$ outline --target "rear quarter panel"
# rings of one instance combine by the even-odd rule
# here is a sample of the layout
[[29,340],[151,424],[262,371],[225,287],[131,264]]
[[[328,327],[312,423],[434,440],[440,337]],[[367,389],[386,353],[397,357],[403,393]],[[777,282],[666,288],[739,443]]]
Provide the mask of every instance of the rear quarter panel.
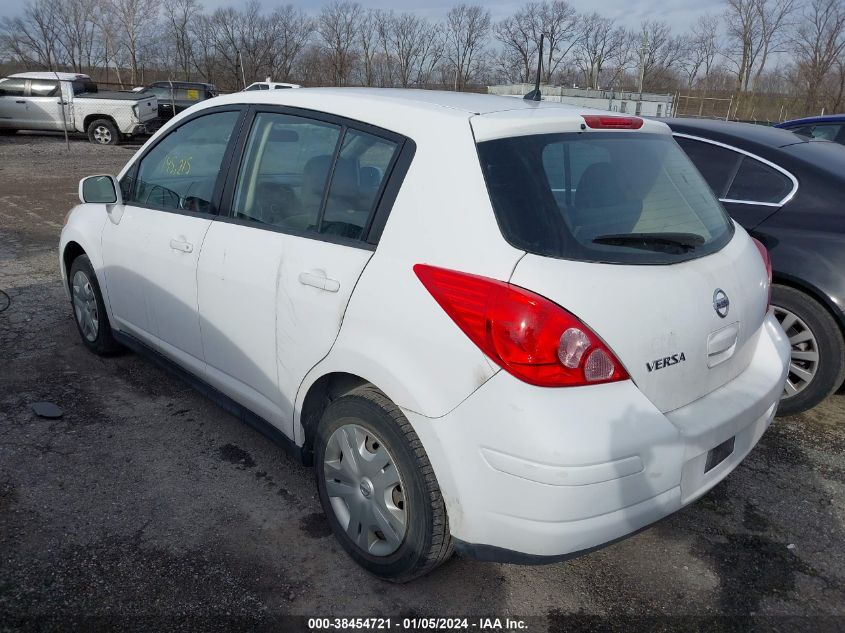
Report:
[[295,412],[297,440],[302,441],[302,427],[298,424],[303,400],[310,386],[321,376],[336,371],[353,373],[375,384],[399,406],[430,417],[439,417],[451,410],[499,370],[456,326],[415,276],[413,265],[423,263],[487,276],[507,281],[523,252],[509,245],[500,234],[486,190],[468,118],[443,118],[423,137],[413,138],[418,148],[394,205],[376,252],[359,280],[346,311],[340,333],[330,353],[306,377],[298,393]]

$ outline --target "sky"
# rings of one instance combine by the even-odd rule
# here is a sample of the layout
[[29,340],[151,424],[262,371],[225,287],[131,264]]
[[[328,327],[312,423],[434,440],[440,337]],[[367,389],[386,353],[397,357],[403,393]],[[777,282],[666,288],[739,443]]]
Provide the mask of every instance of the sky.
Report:
[[[720,13],[725,3],[721,0],[568,0],[580,12],[597,12],[616,19],[620,24],[630,28],[635,27],[644,19],[663,20],[670,24],[674,31],[683,32],[703,13]],[[422,0],[358,0],[364,7],[413,11],[433,19],[442,18],[452,6],[460,1],[433,0],[429,2]],[[488,0],[483,3],[492,13],[494,20],[499,20],[514,12],[523,2],[511,0]],[[261,0],[265,9],[289,3],[314,13],[324,4],[318,0]],[[24,0],[0,0],[0,17],[17,15],[23,10]],[[239,6],[238,0],[200,0],[206,8],[212,10],[220,6]],[[470,4],[474,0],[463,0]]]

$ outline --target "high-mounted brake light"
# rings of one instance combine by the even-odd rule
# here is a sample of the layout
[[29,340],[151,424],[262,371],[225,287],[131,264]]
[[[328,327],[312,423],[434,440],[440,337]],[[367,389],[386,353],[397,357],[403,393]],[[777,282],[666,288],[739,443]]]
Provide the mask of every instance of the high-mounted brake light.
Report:
[[752,238],[763,260],[767,275],[767,298],[766,311],[767,313],[771,305],[772,285],[772,267],[770,258],[766,246],[761,242],[755,238]]
[[581,115],[587,126],[593,129],[640,129],[643,124],[643,119],[638,117],[615,116],[595,115]]
[[523,381],[533,385],[548,387],[576,386],[610,382],[628,379],[628,374],[612,352],[589,328],[573,315],[548,299],[517,286],[489,278],[417,263],[413,270],[427,290],[455,323],[483,352],[506,371]]

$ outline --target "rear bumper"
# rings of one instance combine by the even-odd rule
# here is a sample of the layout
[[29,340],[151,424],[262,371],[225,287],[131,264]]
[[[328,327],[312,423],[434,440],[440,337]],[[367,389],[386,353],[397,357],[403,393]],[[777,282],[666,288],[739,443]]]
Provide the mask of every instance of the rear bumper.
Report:
[[[630,535],[697,499],[729,474],[753,448],[774,417],[785,377],[790,345],[773,316],[767,316],[752,362],[736,379],[695,402],[664,415],[630,381],[572,389],[543,389],[524,384],[503,371],[498,373],[449,414],[435,420],[406,411],[428,453],[446,502],[451,532],[461,552],[481,559],[536,563],[569,558]],[[733,438],[733,451],[705,472],[708,452]]]

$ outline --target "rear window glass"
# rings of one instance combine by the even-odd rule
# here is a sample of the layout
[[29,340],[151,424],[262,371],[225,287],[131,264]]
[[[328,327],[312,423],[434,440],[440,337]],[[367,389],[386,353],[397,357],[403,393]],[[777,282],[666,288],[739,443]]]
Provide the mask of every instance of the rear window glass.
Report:
[[612,133],[530,135],[478,143],[480,161],[498,223],[506,239],[515,246],[536,254],[567,259],[613,263],[658,264],[677,262],[713,253],[723,247],[733,235],[733,225],[701,175],[671,137],[665,135],[620,132]]

